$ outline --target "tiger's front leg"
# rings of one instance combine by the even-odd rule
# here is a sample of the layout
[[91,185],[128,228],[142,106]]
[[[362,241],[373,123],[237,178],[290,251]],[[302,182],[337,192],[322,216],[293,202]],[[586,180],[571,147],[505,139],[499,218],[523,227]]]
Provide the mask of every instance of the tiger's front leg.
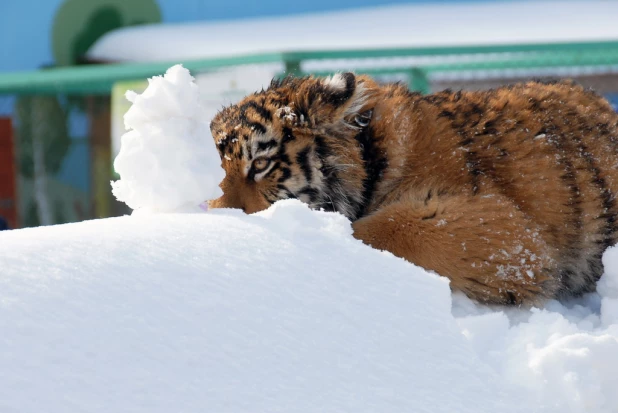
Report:
[[541,230],[528,220],[509,199],[498,195],[479,195],[431,196],[431,192],[424,200],[411,199],[398,201],[354,222],[354,236],[372,247],[390,252],[428,270],[432,270],[450,279],[452,289],[460,290],[480,302],[502,304],[533,304],[553,296],[558,283],[552,276],[555,272],[554,252],[543,242]]

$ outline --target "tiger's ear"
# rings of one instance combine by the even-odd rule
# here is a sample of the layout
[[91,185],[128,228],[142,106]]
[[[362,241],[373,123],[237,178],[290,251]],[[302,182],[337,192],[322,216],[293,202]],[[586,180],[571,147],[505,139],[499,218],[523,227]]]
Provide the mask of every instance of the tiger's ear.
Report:
[[323,98],[323,103],[338,107],[344,104],[353,96],[357,86],[356,81],[356,76],[350,72],[346,72],[344,73],[338,73],[330,77],[327,77],[322,80],[322,85],[323,89],[320,98]]
[[299,117],[306,119],[308,126],[313,127],[332,125],[339,123],[344,124],[361,112],[368,101],[367,77],[357,77],[354,73],[347,72],[345,73],[338,73],[330,77],[322,78],[307,78],[300,86],[296,92],[294,100],[295,111],[299,113]]

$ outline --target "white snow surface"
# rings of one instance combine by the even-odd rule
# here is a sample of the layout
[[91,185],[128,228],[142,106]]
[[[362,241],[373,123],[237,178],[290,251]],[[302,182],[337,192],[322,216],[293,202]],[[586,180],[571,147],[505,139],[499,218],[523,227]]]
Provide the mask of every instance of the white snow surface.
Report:
[[605,0],[530,0],[526,1],[507,1],[397,5],[332,12],[282,17],[256,18],[231,21],[175,24],[157,24],[118,29],[103,36],[88,50],[88,57],[97,60],[122,61],[169,61],[291,51],[441,46],[483,45],[587,41],[618,40],[618,2]]
[[569,304],[550,302],[542,309],[527,310],[483,307],[449,291],[447,280],[386,253],[371,248],[352,238],[350,224],[341,214],[311,211],[297,200],[280,201],[268,210],[250,216],[235,210],[214,210],[199,214],[146,214],[0,233],[0,412],[99,412],[403,412],[616,412],[618,407],[618,248],[609,249],[604,258],[607,268],[596,293]]
[[142,212],[167,212],[181,210],[199,210],[198,206],[206,201],[223,195],[219,185],[225,175],[218,152],[209,130],[209,117],[201,103],[199,89],[189,71],[178,64],[170,68],[165,75],[151,78],[147,88],[141,95],[131,92],[126,96],[133,104],[124,117],[125,127],[131,130],[122,136],[120,151],[114,162],[114,167],[121,179],[112,183],[112,191],[118,200],[124,202],[132,209]]
[[352,238],[349,222],[339,214],[311,211],[298,201],[287,201],[253,217],[229,210],[197,214],[149,214],[4,233],[0,238],[0,262],[4,263],[0,283],[0,367],[0,412],[130,411],[135,412],[327,412],[350,411],[515,412],[500,377],[479,359],[450,314],[450,295],[447,282],[388,254],[373,250]]

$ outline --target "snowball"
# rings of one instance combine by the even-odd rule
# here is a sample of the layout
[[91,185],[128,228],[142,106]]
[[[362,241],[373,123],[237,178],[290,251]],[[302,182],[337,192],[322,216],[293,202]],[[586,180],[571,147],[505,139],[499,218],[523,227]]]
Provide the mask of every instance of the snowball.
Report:
[[125,95],[132,105],[124,117],[125,127],[130,130],[121,138],[121,149],[113,164],[121,179],[112,183],[112,191],[116,198],[135,210],[153,212],[173,212],[200,211],[199,205],[210,199],[215,199],[223,194],[219,186],[225,175],[220,158],[209,130],[209,121],[200,102],[199,90],[188,70],[177,64],[169,69],[165,75],[149,78],[149,85],[142,95],[130,91]]

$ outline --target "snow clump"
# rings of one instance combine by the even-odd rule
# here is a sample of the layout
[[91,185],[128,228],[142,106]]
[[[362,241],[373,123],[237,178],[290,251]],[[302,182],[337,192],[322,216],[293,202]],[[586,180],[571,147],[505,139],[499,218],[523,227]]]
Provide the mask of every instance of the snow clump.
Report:
[[221,161],[209,129],[209,121],[201,104],[199,90],[188,70],[179,64],[170,68],[164,76],[156,76],[150,79],[147,89],[141,94],[130,91],[125,95],[132,105],[124,117],[125,126],[129,131],[122,136],[120,152],[114,161],[114,167],[121,179],[112,183],[112,191],[116,198],[136,211],[155,212],[182,212],[199,211],[198,206],[209,200],[221,196],[222,192],[218,185],[223,180],[225,173],[221,166]]

